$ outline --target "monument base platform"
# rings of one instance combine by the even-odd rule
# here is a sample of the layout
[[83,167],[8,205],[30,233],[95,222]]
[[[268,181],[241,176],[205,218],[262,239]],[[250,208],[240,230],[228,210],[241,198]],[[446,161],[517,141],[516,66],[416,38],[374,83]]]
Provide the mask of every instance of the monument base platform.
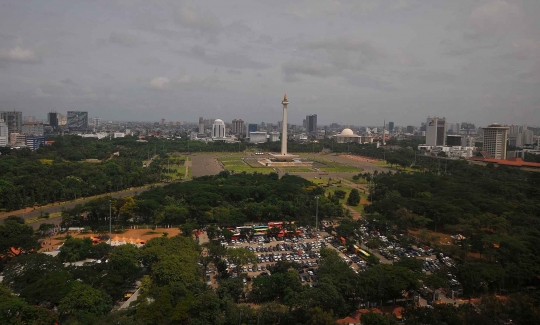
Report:
[[286,154],[276,154],[270,153],[272,154],[269,154],[272,160],[280,162],[290,162],[299,157],[298,155]]
[[[269,159],[261,159],[257,161],[262,165],[268,167],[274,167],[278,168],[283,167],[312,167],[313,161],[306,161],[300,160],[296,155],[274,155],[270,154],[271,158]],[[276,156],[280,156],[283,160],[274,159]],[[282,158],[286,158],[288,160],[285,160]]]

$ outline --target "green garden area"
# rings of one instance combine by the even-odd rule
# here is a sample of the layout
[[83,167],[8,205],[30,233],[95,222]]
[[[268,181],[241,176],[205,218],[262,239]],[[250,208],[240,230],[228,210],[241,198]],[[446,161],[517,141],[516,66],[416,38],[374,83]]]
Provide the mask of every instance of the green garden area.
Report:
[[[162,168],[163,174],[163,179],[170,181],[176,181],[182,179],[186,179],[190,177],[190,167],[186,165],[190,160],[190,158],[186,156],[176,153],[171,154],[165,159],[160,162]],[[185,174],[187,170],[187,175]]]
[[269,173],[275,171],[269,167],[265,167],[259,164],[254,160],[253,160],[251,164],[246,163],[241,157],[224,157],[217,159],[224,165],[225,170],[237,173],[243,172],[250,173],[258,172],[259,173]]

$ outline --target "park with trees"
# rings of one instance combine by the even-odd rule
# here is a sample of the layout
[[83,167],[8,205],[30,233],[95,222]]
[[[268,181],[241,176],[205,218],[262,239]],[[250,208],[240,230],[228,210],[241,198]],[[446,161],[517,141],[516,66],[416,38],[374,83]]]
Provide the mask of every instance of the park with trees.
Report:
[[[513,324],[540,324],[540,295],[537,289],[540,270],[540,174],[507,167],[480,166],[437,158],[417,158],[415,172],[362,173],[357,178],[369,179],[369,204],[364,207],[363,221],[349,220],[338,200],[332,199],[330,191],[305,179],[291,175],[234,173],[226,172],[151,189],[133,197],[96,199],[62,212],[63,227],[85,227],[98,234],[107,234],[110,199],[113,228],[117,231],[136,225],[156,226],[168,225],[182,229],[180,236],[153,238],[140,248],[130,245],[111,247],[105,244],[95,245],[88,239],[67,237],[57,257],[37,253],[38,238],[46,233],[46,227],[35,231],[20,218],[8,216],[0,226],[0,250],[3,281],[0,287],[0,323],[11,324],[222,324],[331,324],[369,302],[383,305],[425,285],[437,287],[445,283],[444,274],[423,275],[418,260],[405,258],[393,264],[382,264],[375,258],[369,261],[369,268],[357,274],[331,249],[321,249],[317,286],[302,285],[298,277],[299,267],[296,263],[276,262],[269,275],[253,278],[247,291],[240,275],[234,278],[226,269],[226,262],[233,262],[240,274],[240,266],[255,260],[253,254],[241,248],[226,248],[219,244],[219,236],[230,236],[227,227],[281,220],[300,226],[313,226],[317,195],[319,218],[339,221],[339,225],[329,230],[346,239],[348,247],[358,228],[367,223],[404,242],[414,237],[411,243],[428,245],[456,260],[455,273],[462,284],[464,297],[478,300],[475,304],[435,305],[431,308],[408,305],[403,312],[408,324],[493,324],[512,319]],[[11,193],[12,186],[22,186],[24,171],[42,176],[44,184],[53,184],[47,174],[79,177],[89,192],[93,187],[89,177],[113,169],[128,179],[135,178],[148,154],[146,144],[123,158],[106,158],[123,146],[130,149],[139,145],[131,139],[113,141],[92,153],[92,141],[70,139],[72,146],[89,146],[82,158],[63,151],[63,146],[39,149],[37,153],[14,152],[0,158],[9,172],[0,179],[2,194]],[[125,293],[136,285],[140,280],[140,296],[131,308],[116,310]],[[362,321],[366,324],[395,324],[395,319],[370,312]],[[218,269],[217,288],[208,287],[205,275],[210,263]],[[25,201],[13,196],[1,196],[4,209],[18,208]],[[191,236],[194,230],[206,228],[210,242],[202,246]],[[389,154],[408,161],[413,164],[414,152],[404,147]],[[454,243],[441,243],[436,234],[462,234],[464,239]],[[168,147],[156,145],[157,155],[179,149],[182,143],[176,142]],[[381,150],[350,146],[366,156],[375,157]],[[359,202],[358,192],[351,191],[346,199],[352,207]],[[87,157],[104,159],[100,164],[80,163]],[[159,179],[159,168],[152,172],[142,182]],[[377,240],[368,240],[368,247],[376,250],[382,243]],[[99,261],[76,266],[76,262],[87,258]],[[334,191],[334,195],[345,200],[345,192]]]

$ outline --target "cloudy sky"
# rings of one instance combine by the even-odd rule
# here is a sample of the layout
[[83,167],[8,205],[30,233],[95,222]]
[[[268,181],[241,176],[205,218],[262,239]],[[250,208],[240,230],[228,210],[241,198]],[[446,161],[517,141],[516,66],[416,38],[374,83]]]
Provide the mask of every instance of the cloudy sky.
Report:
[[265,0],[172,0],[0,0],[0,110],[22,110],[24,114],[43,119],[48,111],[87,110],[91,117],[98,116],[105,120],[157,121],[164,117],[167,121],[195,121],[201,116],[229,121],[237,117],[249,122],[276,122],[281,119],[281,100],[285,92],[289,98],[289,121],[299,124],[307,114],[318,114],[319,124],[336,123],[359,125],[379,125],[384,118],[400,125],[419,125],[428,115],[446,116],[449,122],[469,121],[482,125],[492,123],[540,125],[540,0],[307,0],[303,1]]

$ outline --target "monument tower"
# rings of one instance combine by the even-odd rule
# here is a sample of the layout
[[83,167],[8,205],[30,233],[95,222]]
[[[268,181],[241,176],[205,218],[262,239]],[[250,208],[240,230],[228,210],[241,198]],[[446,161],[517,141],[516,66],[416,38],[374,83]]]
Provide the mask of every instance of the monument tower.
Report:
[[271,154],[270,155],[275,161],[284,162],[290,162],[294,160],[294,159],[299,157],[295,155],[288,154],[287,149],[287,142],[288,138],[287,131],[287,127],[288,123],[287,118],[288,113],[287,112],[287,106],[289,103],[286,93],[282,101],[283,109],[282,133],[281,153]]
[[287,106],[289,103],[287,97],[287,95],[285,94],[282,102],[283,108],[282,132],[282,138],[281,155],[287,156],[287,142],[288,138],[287,129]]

